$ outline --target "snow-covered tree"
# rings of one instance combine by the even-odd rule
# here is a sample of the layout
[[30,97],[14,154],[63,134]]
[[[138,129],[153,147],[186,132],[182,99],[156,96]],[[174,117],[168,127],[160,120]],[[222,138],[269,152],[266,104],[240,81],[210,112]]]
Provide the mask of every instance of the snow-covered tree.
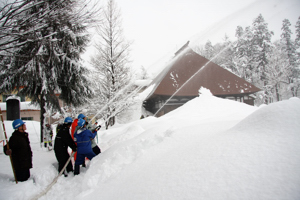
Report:
[[296,62],[297,60],[296,49],[294,43],[291,38],[292,32],[290,29],[291,24],[288,19],[284,19],[283,21],[283,25],[281,29],[282,30],[281,39],[281,47],[283,51],[287,54],[288,60],[290,67],[290,73],[288,73],[287,78],[288,76],[289,87],[291,88],[292,94],[293,96],[297,96],[297,90],[299,86],[297,86],[297,80],[299,77],[299,69],[298,71]]
[[[295,41],[295,45],[296,49],[298,49],[299,51],[300,45],[300,18],[299,16],[297,23],[296,21],[295,30],[296,36]],[[300,51],[297,52],[300,54]]]
[[[85,76],[86,70],[80,63],[80,54],[84,52],[88,39],[86,32],[87,26],[91,19],[89,14],[85,13],[83,8],[79,12],[78,7],[86,5],[78,2],[80,1],[62,0],[23,0],[14,2],[8,9],[2,9],[1,27],[7,27],[9,22],[14,34],[6,37],[10,44],[0,44],[2,49],[0,81],[1,79],[0,92],[10,92],[17,89],[20,94],[28,96],[32,102],[40,105],[41,111],[41,140],[44,126],[44,116],[47,108],[52,108],[59,111],[61,110],[56,94],[60,93],[59,98],[69,105],[78,106],[85,102],[87,97],[92,95],[89,82]],[[6,30],[1,29],[1,36],[5,35]],[[6,45],[10,49],[3,49]]]
[[287,52],[282,48],[282,43],[280,42],[275,42],[274,44],[274,48],[272,48],[272,51],[271,56],[267,65],[266,66],[266,78],[268,81],[268,87],[273,95],[271,96],[275,101],[279,101],[285,99],[290,96],[290,91],[288,88],[289,82],[289,78],[291,71]]
[[108,0],[106,8],[103,9],[102,22],[97,28],[97,32],[99,36],[96,47],[97,49],[96,56],[93,57],[92,63],[96,70],[96,74],[98,77],[99,83],[99,89],[97,97],[102,105],[107,108],[100,115],[107,121],[106,128],[115,123],[115,117],[124,107],[125,109],[129,102],[125,98],[130,88],[131,73],[129,65],[130,64],[129,57],[129,50],[131,43],[125,40],[123,34],[121,16],[120,10],[114,0]]
[[217,64],[226,69],[232,72],[232,73],[236,73],[236,70],[234,65],[233,64],[233,54],[234,56],[233,50],[234,52],[233,44],[230,40],[228,36],[225,33],[224,41],[213,46],[214,52],[213,56],[212,54],[213,59],[212,61]]
[[[295,40],[295,50],[296,56],[295,54],[296,58],[296,68],[298,76],[297,80],[296,80],[298,84],[297,83],[298,87],[299,90],[300,86],[300,57],[300,18],[299,16],[297,23],[296,21],[295,30],[296,35]],[[296,96],[298,96],[297,94]]]
[[205,52],[204,57],[206,57],[208,59],[214,58],[213,57],[215,53],[214,52],[214,48],[211,42],[211,41],[208,40],[205,45],[204,48],[204,54]]
[[242,78],[252,83],[253,83],[252,71],[253,67],[252,50],[252,45],[251,45],[253,37],[253,34],[250,27],[246,27],[245,30],[240,26],[238,26],[236,30],[236,32],[235,36],[237,37],[237,41],[234,44],[234,48],[233,46],[234,51],[233,56],[233,64],[236,71],[236,74]]
[[292,32],[290,28],[291,24],[289,20],[288,19],[284,19],[283,21],[283,25],[281,29],[282,30],[281,39],[282,47],[284,51],[286,51],[288,56],[290,65],[295,65],[295,60],[296,62],[295,55],[295,47],[294,43],[293,43],[291,38]]
[[252,48],[251,48],[253,55],[252,60],[253,58],[254,64],[254,69],[251,71],[256,73],[257,77],[257,82],[261,82],[262,81],[263,86],[267,85],[265,74],[265,67],[268,63],[268,55],[270,54],[272,45],[271,40],[272,35],[274,34],[273,32],[268,30],[268,25],[265,21],[262,15],[261,14],[255,19],[254,20],[252,26],[253,37],[252,42]]

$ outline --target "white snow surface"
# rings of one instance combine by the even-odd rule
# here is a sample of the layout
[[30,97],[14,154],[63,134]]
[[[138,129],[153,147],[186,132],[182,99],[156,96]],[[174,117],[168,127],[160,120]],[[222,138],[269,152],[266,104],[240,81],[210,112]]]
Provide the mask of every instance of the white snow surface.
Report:
[[[89,162],[87,168],[81,168],[81,173],[77,176],[71,174],[66,178],[61,176],[58,181],[41,200],[67,200],[82,199],[121,200],[198,199],[221,200],[258,200],[279,199],[296,200],[300,199],[300,99],[296,98],[258,107],[254,107],[241,103],[204,94],[190,101],[183,106],[159,118],[150,117],[106,130],[99,130],[99,143],[102,153]],[[0,173],[0,188],[1,199],[31,199],[37,195],[50,184],[57,174],[56,168],[57,164],[53,151],[47,151],[41,148],[39,142],[39,122],[27,121],[27,125],[33,152],[33,167],[30,180],[15,184],[10,164],[9,157],[4,155],[1,150],[0,157],[1,166]],[[12,134],[11,121],[6,121],[6,127],[7,133]]]

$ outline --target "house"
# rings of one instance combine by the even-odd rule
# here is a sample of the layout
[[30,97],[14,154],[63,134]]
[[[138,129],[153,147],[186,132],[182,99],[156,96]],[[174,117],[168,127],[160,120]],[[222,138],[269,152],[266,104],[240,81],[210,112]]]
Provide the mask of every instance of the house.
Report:
[[[30,101],[20,101],[20,107],[19,105],[20,113],[20,118],[23,120],[27,120],[40,121],[40,107],[35,105],[32,105]],[[0,105],[4,120],[7,120],[7,103],[5,99],[4,101],[6,102],[1,102]]]
[[149,87],[153,87],[151,91],[144,101],[142,110],[144,116],[152,115],[161,116],[175,109],[184,104],[188,101],[198,96],[200,87],[208,88],[214,96],[238,101],[246,103],[250,105],[254,105],[254,99],[251,95],[261,90],[238,76],[237,76],[193,51],[188,45],[188,43],[175,53],[175,57],[171,60],[164,70],[153,80]]
[[[8,109],[7,103],[7,99],[9,99],[12,97],[19,100],[19,106],[13,106],[16,108],[12,108],[13,110],[18,109],[20,110],[18,111],[20,118],[23,120],[27,120],[40,121],[40,109],[39,105],[35,105],[31,104],[31,99],[27,97],[23,96],[16,96],[17,92],[18,91],[12,91],[14,92],[7,94],[0,94],[0,107],[3,115],[3,119],[6,120],[9,113],[7,113],[7,107]],[[52,115],[51,117],[47,116],[47,122],[51,124],[57,121],[62,117],[59,116],[57,117]],[[64,102],[60,100],[59,99],[59,103],[62,108],[64,106]],[[59,96],[59,93],[54,95]]]

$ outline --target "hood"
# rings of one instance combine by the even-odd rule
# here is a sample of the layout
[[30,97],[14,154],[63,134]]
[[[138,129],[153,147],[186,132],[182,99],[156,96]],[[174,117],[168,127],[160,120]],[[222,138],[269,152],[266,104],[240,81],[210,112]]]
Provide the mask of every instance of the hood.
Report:
[[79,128],[81,129],[77,130],[76,134],[79,135],[84,131],[88,129],[85,127],[83,128]]

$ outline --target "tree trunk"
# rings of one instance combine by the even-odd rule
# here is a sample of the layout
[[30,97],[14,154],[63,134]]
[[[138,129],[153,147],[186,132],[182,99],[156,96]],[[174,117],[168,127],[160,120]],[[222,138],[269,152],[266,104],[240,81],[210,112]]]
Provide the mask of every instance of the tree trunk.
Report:
[[43,139],[44,123],[44,119],[45,119],[44,115],[46,111],[45,108],[45,103],[44,96],[42,93],[40,101],[40,132],[41,130],[40,135],[41,138],[40,139],[41,144],[43,143]]
[[280,101],[279,86],[278,82],[275,86],[276,93],[277,101]]

